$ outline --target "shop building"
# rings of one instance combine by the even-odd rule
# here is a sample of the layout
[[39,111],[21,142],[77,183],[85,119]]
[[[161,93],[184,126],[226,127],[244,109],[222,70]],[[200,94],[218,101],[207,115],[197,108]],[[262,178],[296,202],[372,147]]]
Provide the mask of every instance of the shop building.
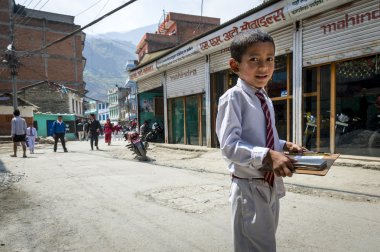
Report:
[[147,86],[161,87],[163,91],[164,115],[166,142],[203,145],[211,147],[218,147],[218,141],[215,134],[215,121],[219,97],[229,88],[235,85],[237,76],[229,70],[228,61],[230,57],[229,48],[232,39],[236,34],[245,30],[258,28],[268,31],[273,37],[276,44],[276,68],[268,90],[276,111],[276,124],[281,138],[301,144],[313,150],[363,156],[380,156],[380,28],[380,2],[376,0],[329,0],[297,0],[293,1],[273,0],[265,3],[157,57],[131,70],[130,77],[137,82],[139,92]]

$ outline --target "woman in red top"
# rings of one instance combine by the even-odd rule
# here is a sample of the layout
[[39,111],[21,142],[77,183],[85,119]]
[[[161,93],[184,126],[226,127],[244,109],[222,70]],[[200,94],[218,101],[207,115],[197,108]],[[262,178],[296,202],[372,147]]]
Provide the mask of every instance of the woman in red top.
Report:
[[114,128],[110,121],[110,119],[107,119],[107,120],[104,126],[105,140],[105,141],[109,146],[111,143],[111,139]]

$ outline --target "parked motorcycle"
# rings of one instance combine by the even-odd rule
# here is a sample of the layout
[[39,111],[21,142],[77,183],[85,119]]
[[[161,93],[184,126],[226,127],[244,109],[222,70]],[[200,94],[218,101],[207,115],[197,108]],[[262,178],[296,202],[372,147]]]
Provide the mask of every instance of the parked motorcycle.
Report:
[[151,130],[145,137],[145,140],[149,142],[164,142],[164,128],[160,126],[161,125],[157,122],[156,122],[154,123],[153,124]]
[[148,145],[147,146],[148,143],[147,142],[143,142],[138,132],[134,131],[128,131],[127,133],[126,131],[125,137],[131,142],[125,146],[129,148],[129,149],[139,157],[140,157],[144,160],[148,159],[147,158],[146,156]]

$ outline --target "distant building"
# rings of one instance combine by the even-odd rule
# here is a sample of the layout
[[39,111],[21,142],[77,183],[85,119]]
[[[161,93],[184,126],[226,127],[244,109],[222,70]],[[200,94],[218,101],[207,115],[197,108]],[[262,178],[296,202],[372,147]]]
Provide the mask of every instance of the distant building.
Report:
[[26,86],[19,89],[18,93],[18,97],[38,106],[38,111],[44,113],[62,113],[73,114],[79,117],[83,116],[83,94],[76,90],[53,82],[42,81],[32,85]]
[[141,63],[145,55],[173,47],[181,44],[195,37],[220,25],[220,18],[215,18],[170,12],[164,17],[164,19],[157,29],[156,33],[146,33],[136,47],[136,52],[140,63]]
[[126,111],[125,104],[125,100],[127,96],[127,89],[123,87],[119,87],[117,86],[108,90],[109,117],[112,123],[118,123],[124,121],[125,121],[125,115]]
[[[13,110],[14,112],[13,103],[13,98],[12,94],[0,94],[0,135],[5,136],[10,136],[11,134],[11,121],[13,117]],[[38,108],[37,106],[19,97],[18,98],[18,103],[21,117],[23,117],[26,121],[28,125],[32,122],[33,122],[33,114]]]
[[[125,114],[126,121],[130,121],[138,117],[138,109],[137,88],[137,84],[136,82],[129,79],[129,76],[126,81],[126,83],[124,87],[127,89],[128,94],[125,101],[126,105],[126,116]],[[137,61],[135,60],[128,60],[125,67],[125,71],[127,72],[131,69],[137,66]]]
[[[70,16],[29,9],[24,6],[18,4],[16,5],[14,0],[0,0],[0,52],[2,53],[10,42],[10,15],[13,14],[14,26],[14,46],[17,51],[33,53],[26,53],[18,54],[20,63],[18,70],[17,85],[19,89],[39,82],[48,80],[73,89],[82,94],[85,94],[85,84],[83,80],[83,71],[85,64],[85,60],[82,54],[85,37],[84,33],[80,32],[67,39],[44,50],[37,50],[81,27],[74,23],[74,17]],[[7,65],[0,63],[0,92],[12,92],[11,77]]]
[[109,119],[109,113],[108,102],[100,102],[100,100],[97,104],[98,112],[98,119],[102,125],[105,124],[107,119]]

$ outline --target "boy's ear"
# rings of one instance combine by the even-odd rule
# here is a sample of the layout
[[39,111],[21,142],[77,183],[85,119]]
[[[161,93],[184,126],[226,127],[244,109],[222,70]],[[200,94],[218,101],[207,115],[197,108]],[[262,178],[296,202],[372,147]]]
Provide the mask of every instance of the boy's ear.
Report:
[[236,73],[239,72],[239,64],[234,58],[230,58],[229,63],[231,70]]

